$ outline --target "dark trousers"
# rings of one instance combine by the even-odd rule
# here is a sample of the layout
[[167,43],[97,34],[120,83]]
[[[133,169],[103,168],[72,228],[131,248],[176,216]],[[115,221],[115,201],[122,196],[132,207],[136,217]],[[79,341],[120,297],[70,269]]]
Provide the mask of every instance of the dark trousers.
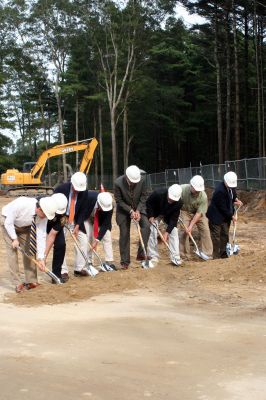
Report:
[[218,224],[214,224],[210,221],[209,220],[209,225],[213,247],[213,257],[214,259],[221,258],[226,258],[227,256],[226,249],[226,245],[229,241],[229,234],[230,222],[225,222],[221,224],[217,225]]
[[[131,220],[130,216],[123,214],[119,215],[119,224],[120,233],[119,242],[119,246],[121,262],[122,263],[130,264],[130,232]],[[141,215],[141,218],[139,222],[145,248],[147,249],[147,244],[149,239],[150,231],[150,225],[148,220],[145,215]],[[138,253],[139,256],[144,256],[144,254],[140,243],[139,242]],[[137,228],[134,227],[137,233]],[[134,223],[132,221],[132,226]]]

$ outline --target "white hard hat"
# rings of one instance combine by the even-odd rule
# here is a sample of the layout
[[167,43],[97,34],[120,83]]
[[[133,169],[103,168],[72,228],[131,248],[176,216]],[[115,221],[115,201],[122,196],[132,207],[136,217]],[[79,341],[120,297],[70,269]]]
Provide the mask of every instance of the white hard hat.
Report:
[[85,191],[87,186],[87,179],[85,174],[81,172],[77,172],[73,174],[71,178],[71,182],[73,186],[76,191]]
[[227,172],[224,176],[224,180],[228,187],[233,188],[237,187],[237,176],[235,172],[231,171]]
[[66,211],[68,203],[68,200],[66,196],[62,193],[56,193],[51,196],[51,197],[56,201],[57,205],[56,213],[59,214],[64,214]]
[[110,193],[106,192],[102,192],[98,194],[97,201],[103,211],[108,211],[112,210],[113,206],[112,201],[112,197]]
[[40,197],[39,203],[40,207],[46,216],[48,220],[52,220],[55,216],[55,215],[57,208],[57,202],[51,197],[42,197],[41,199]]
[[204,179],[199,175],[194,175],[190,181],[191,186],[198,192],[204,191],[205,190],[204,183]]
[[179,201],[179,200],[181,196],[182,190],[181,186],[177,184],[172,184],[168,189],[168,195],[169,199],[173,200],[174,201]]
[[137,166],[133,165],[130,165],[126,170],[126,175],[129,181],[133,183],[137,183],[139,182],[141,178],[141,174],[140,170]]

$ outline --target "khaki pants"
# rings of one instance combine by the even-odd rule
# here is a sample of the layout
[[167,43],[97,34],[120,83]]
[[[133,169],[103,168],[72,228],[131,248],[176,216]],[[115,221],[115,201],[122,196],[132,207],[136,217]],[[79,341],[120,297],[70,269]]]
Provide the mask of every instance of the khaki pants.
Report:
[[[212,258],[213,247],[209,229],[208,220],[204,214],[197,223],[196,225],[200,236],[200,240],[198,246],[200,250],[208,256]],[[180,229],[180,254],[181,258],[187,259],[191,256],[189,237],[183,229]],[[181,217],[185,225],[188,226],[190,222],[195,215],[182,210],[181,213]]]
[[[18,250],[12,248],[12,240],[9,236],[4,226],[5,219],[2,215],[1,220],[1,227],[4,241],[6,246],[7,260],[6,260],[11,276],[11,278],[15,286],[22,283],[23,279],[21,279],[19,270],[18,255]],[[37,282],[37,270],[35,264],[30,261],[27,257],[23,255],[23,261],[25,277],[25,283],[33,283]],[[30,227],[24,227],[20,228],[16,227],[16,232],[20,246],[24,248],[29,255],[29,245],[30,231]]]

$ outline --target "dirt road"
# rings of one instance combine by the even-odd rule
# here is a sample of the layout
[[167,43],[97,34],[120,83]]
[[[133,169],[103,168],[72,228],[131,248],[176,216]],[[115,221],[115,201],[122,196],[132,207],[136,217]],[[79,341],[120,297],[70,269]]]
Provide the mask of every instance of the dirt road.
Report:
[[[266,400],[266,356],[264,350],[266,342],[266,258],[265,235],[265,196],[252,205],[250,200],[240,217],[238,234],[241,251],[239,255],[226,260],[203,262],[194,260],[180,268],[171,267],[164,246],[160,248],[162,256],[160,264],[152,270],[143,270],[134,261],[131,270],[100,274],[95,278],[72,278],[65,286],[50,285],[45,275],[39,276],[42,284],[39,288],[19,295],[14,294],[5,265],[5,253],[2,241],[0,248],[1,266],[0,270],[1,288],[0,314],[1,318],[0,370],[1,400],[18,399],[57,399],[132,400],[147,398],[177,400],[249,400],[254,397],[258,400]],[[118,258],[118,231],[114,226],[115,252]],[[72,243],[68,243],[68,259],[71,266],[73,260]],[[133,232],[132,253],[136,251],[137,237]],[[7,199],[0,199],[1,207]]]

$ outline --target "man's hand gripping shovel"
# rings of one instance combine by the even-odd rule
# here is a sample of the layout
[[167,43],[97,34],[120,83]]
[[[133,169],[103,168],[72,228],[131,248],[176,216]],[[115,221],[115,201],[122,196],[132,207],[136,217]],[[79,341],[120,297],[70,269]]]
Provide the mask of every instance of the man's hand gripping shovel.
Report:
[[193,243],[195,247],[194,253],[199,257],[205,261],[209,260],[209,256],[207,256],[204,252],[200,251],[197,244],[192,235],[188,230],[182,219],[179,216],[179,221],[186,232],[189,236]]
[[26,252],[21,246],[17,246],[18,250],[31,261],[42,271],[46,273],[49,277],[53,279],[56,284],[62,284],[61,280],[51,271],[47,268],[45,267],[44,271],[40,264],[36,259],[32,257],[28,254]]

